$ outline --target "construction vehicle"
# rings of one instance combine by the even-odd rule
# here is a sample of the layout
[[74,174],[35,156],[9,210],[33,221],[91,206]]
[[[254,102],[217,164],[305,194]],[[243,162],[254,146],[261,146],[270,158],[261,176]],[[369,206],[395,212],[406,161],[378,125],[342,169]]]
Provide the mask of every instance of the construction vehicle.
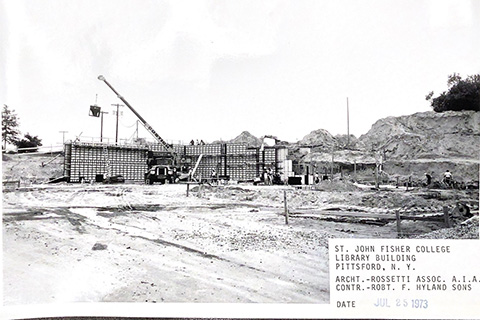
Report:
[[162,184],[169,183],[176,183],[180,181],[184,181],[197,180],[195,174],[203,155],[200,155],[198,159],[194,168],[190,170],[188,167],[184,166],[180,169],[175,166],[167,165],[157,165],[151,166],[145,174],[145,183],[153,185],[156,181]]
[[[145,182],[151,184],[155,182],[165,183],[167,182],[175,182],[176,178],[174,175],[178,174],[178,178],[183,179],[187,175],[185,167],[185,159],[181,160],[176,153],[172,145],[167,143],[128,102],[125,98],[118,93],[106,79],[104,76],[100,75],[98,79],[106,84],[117,96],[137,117],[145,128],[156,140],[164,149],[163,151],[149,151],[147,159],[148,170],[145,174]],[[202,157],[200,156],[196,166],[198,168],[198,164]]]
[[176,182],[176,176],[175,171],[176,173],[176,168],[168,165],[156,165],[152,167],[148,169],[148,170],[145,174],[145,183],[152,185],[156,182],[158,182],[162,184],[168,183],[172,183]]
[[121,175],[116,175],[108,177],[103,180],[103,183],[108,184],[124,183],[125,181],[124,177]]

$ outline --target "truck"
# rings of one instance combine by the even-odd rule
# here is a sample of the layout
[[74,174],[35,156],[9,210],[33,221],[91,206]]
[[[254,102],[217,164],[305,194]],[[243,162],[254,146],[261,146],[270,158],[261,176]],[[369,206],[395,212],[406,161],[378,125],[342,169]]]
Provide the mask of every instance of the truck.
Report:
[[155,165],[148,169],[148,170],[145,174],[145,183],[152,185],[156,182],[163,184],[168,183],[174,183],[177,178],[175,173],[177,168],[167,165]]

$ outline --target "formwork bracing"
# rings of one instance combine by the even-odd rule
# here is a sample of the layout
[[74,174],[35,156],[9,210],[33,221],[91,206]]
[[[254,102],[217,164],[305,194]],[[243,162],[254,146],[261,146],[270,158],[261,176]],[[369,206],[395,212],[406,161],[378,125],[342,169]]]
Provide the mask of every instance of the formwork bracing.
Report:
[[[98,181],[98,177],[121,175],[128,181],[143,181],[148,165],[163,164],[161,163],[147,163],[150,155],[162,154],[166,151],[162,145],[150,145],[146,146],[132,145],[112,145],[77,142],[70,142],[65,144],[65,161],[64,165],[65,175],[70,178],[70,182],[93,181]],[[262,148],[248,147],[243,144],[225,144],[187,145],[174,145],[173,150],[182,160],[183,165],[193,167],[200,155],[203,155],[196,173],[200,178],[209,178],[214,168],[218,177],[239,181],[250,181],[262,175],[264,171],[270,168],[281,174],[283,170],[283,161],[286,160],[287,152],[286,147],[266,147]]]

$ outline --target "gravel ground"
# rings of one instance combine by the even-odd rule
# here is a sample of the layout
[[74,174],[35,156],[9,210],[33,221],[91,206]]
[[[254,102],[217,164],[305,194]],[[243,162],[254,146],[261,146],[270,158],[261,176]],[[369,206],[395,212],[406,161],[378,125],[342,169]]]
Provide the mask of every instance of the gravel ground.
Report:
[[477,215],[451,228],[446,228],[439,230],[433,231],[429,233],[422,235],[417,236],[416,238],[423,239],[479,239],[479,219],[478,215]]
[[[378,191],[339,182],[324,184],[315,190],[303,190],[282,186],[269,187],[248,185],[206,186],[193,188],[186,198],[186,185],[158,185],[126,184],[122,185],[78,184],[36,185],[31,182],[46,172],[37,172],[26,187],[3,191],[3,230],[4,304],[9,305],[60,302],[248,302],[287,303],[329,303],[329,281],[328,238],[397,238],[395,222],[380,224],[359,223],[358,214],[392,217],[394,210],[409,209],[409,215],[421,214],[447,206],[453,208],[458,202],[478,204],[478,190],[386,190]],[[434,239],[478,239],[478,210],[474,217],[446,230],[441,222],[402,221],[402,230],[411,237]],[[327,219],[315,219],[314,213],[324,210],[349,213],[348,217],[341,222]],[[289,212],[293,212],[289,225],[285,224],[283,196],[286,189]],[[37,171],[48,170],[38,166]]]

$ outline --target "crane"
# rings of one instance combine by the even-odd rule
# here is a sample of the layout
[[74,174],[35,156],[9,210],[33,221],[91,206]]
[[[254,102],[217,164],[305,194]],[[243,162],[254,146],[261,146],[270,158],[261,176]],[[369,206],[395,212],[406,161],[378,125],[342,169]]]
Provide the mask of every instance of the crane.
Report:
[[[103,75],[99,75],[98,79],[104,82],[131,111],[135,114],[142,124],[157,141],[162,146],[166,149],[166,155],[164,151],[159,155],[155,155],[154,152],[149,152],[147,163],[148,163],[148,170],[145,174],[145,182],[152,184],[156,181],[163,183],[169,180],[174,181],[175,175],[172,173],[177,170],[181,172],[179,169],[180,162],[179,156],[175,151],[172,145],[168,144],[147,122],[113,87],[106,79]],[[196,170],[203,156],[201,154],[197,161],[194,171]],[[157,159],[162,163],[162,164],[157,163]],[[164,163],[166,159],[166,163]]]
[[117,96],[137,117],[141,122],[148,132],[168,151],[173,153],[174,152],[173,147],[164,140],[147,122],[122,96],[118,93],[106,79],[103,75],[99,75],[98,78],[101,81],[105,82],[105,83]]

